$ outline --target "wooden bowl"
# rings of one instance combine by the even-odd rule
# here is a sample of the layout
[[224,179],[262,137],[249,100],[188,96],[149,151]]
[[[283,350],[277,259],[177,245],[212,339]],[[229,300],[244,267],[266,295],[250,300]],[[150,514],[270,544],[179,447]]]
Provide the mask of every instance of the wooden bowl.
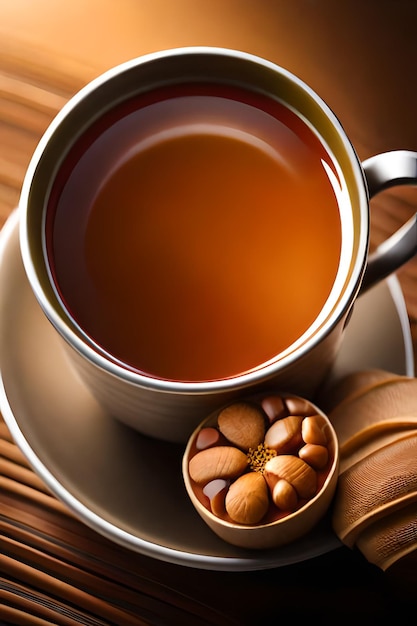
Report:
[[[210,414],[192,433],[183,456],[183,476],[187,492],[196,510],[208,526],[222,539],[236,546],[252,549],[265,549],[287,544],[308,533],[328,511],[336,489],[339,466],[339,450],[337,436],[328,418],[317,406],[298,396],[272,392],[236,401]],[[316,454],[320,448],[327,450],[327,459]],[[314,474],[314,487],[309,483]]]

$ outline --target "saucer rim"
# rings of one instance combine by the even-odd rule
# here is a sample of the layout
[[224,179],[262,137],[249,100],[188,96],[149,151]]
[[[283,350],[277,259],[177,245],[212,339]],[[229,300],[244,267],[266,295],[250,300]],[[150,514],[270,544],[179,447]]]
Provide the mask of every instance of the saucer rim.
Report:
[[[331,551],[342,545],[336,535],[330,533],[325,546],[318,541],[313,541],[305,551],[294,554],[290,548],[270,552],[266,555],[245,557],[217,556],[193,553],[148,541],[110,522],[84,504],[72,493],[59,482],[52,470],[47,467],[32,448],[22,431],[8,399],[1,370],[0,371],[0,410],[14,440],[34,470],[42,479],[58,499],[65,503],[68,507],[81,521],[109,539],[143,555],[180,565],[201,569],[223,571],[244,571],[276,568],[307,560]],[[405,358],[405,370],[407,375],[414,375],[414,367],[412,338],[404,299],[400,284],[395,276],[390,276],[386,281],[397,312],[404,344]],[[18,210],[14,210],[6,221],[0,233],[0,265],[8,242],[18,224],[19,219]],[[274,552],[282,553],[281,557]]]

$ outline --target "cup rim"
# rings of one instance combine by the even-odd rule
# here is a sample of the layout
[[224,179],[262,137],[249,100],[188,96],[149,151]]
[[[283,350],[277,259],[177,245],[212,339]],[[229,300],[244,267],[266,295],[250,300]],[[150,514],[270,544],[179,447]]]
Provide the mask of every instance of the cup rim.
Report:
[[[349,310],[357,294],[365,270],[369,236],[368,197],[365,178],[360,161],[338,118],[324,101],[312,88],[296,75],[273,62],[248,52],[213,46],[189,46],[168,49],[145,54],[112,67],[88,83],[65,104],[52,121],[41,138],[30,161],[22,186],[19,204],[20,221],[19,226],[20,247],[24,268],[36,298],[48,319],[67,343],[86,359],[102,369],[135,385],[160,391],[190,394],[211,393],[246,387],[271,378],[298,359],[323,340]],[[77,109],[78,105],[110,80],[137,67],[169,58],[185,56],[203,57],[208,55],[237,60],[277,73],[293,83],[321,110],[341,141],[354,175],[361,220],[358,250],[343,292],[333,307],[332,312],[316,330],[304,340],[296,349],[281,357],[277,357],[246,372],[227,378],[203,381],[181,381],[162,379],[127,368],[103,350],[97,351],[91,338],[84,334],[84,338],[71,327],[71,323],[78,326],[62,303],[53,304],[44,289],[31,251],[28,221],[30,198],[39,164],[50,141],[59,133],[61,124]],[[61,306],[61,313],[56,309]]]

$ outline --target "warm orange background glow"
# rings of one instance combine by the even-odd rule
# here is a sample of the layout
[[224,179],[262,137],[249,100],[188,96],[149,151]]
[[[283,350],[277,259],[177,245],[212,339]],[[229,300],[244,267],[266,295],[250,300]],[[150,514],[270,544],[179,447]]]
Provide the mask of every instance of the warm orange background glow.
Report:
[[[407,0],[343,0],[337,3],[332,0],[117,0],[0,0],[0,222],[4,220],[11,207],[15,205],[28,161],[41,134],[57,111],[71,95],[92,78],[112,66],[135,56],[160,49],[192,45],[211,45],[237,48],[266,57],[295,73],[320,94],[340,119],[360,158],[364,159],[376,153],[394,149],[417,149],[417,90],[415,78],[417,63],[417,48],[415,37],[417,18],[417,3]],[[417,189],[393,189],[380,195],[373,201],[371,240],[374,244],[382,241],[414,213],[417,202]],[[406,281],[411,267],[417,267],[417,260],[412,260],[401,273]]]
[[417,64],[417,48],[415,41],[416,5],[406,0],[369,0],[365,2],[334,2],[326,0],[117,0],[3,0],[0,4],[0,68],[2,48],[7,47],[9,35],[13,37],[13,45],[20,41],[20,53],[56,52],[56,62],[83,66],[86,78],[128,58],[159,49],[189,45],[212,45],[238,48],[265,56],[296,73],[320,93],[341,119],[363,158],[374,152],[397,147],[414,149],[417,144],[417,126],[414,122],[417,99],[417,90],[413,88],[413,78]]

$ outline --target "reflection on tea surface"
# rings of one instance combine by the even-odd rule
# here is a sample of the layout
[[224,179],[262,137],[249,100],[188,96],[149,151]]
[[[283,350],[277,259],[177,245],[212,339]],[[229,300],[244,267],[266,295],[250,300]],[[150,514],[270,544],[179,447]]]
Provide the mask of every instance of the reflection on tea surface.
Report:
[[200,381],[227,378],[252,369],[273,358],[302,335],[318,316],[329,294],[337,272],[341,246],[340,210],[327,171],[333,169],[332,160],[307,125],[280,103],[233,88],[207,86],[183,87],[145,95],[97,123],[76,145],[63,167],[51,195],[47,235],[48,247],[59,292],[80,327],[107,352],[134,369],[159,378],[188,381]]

